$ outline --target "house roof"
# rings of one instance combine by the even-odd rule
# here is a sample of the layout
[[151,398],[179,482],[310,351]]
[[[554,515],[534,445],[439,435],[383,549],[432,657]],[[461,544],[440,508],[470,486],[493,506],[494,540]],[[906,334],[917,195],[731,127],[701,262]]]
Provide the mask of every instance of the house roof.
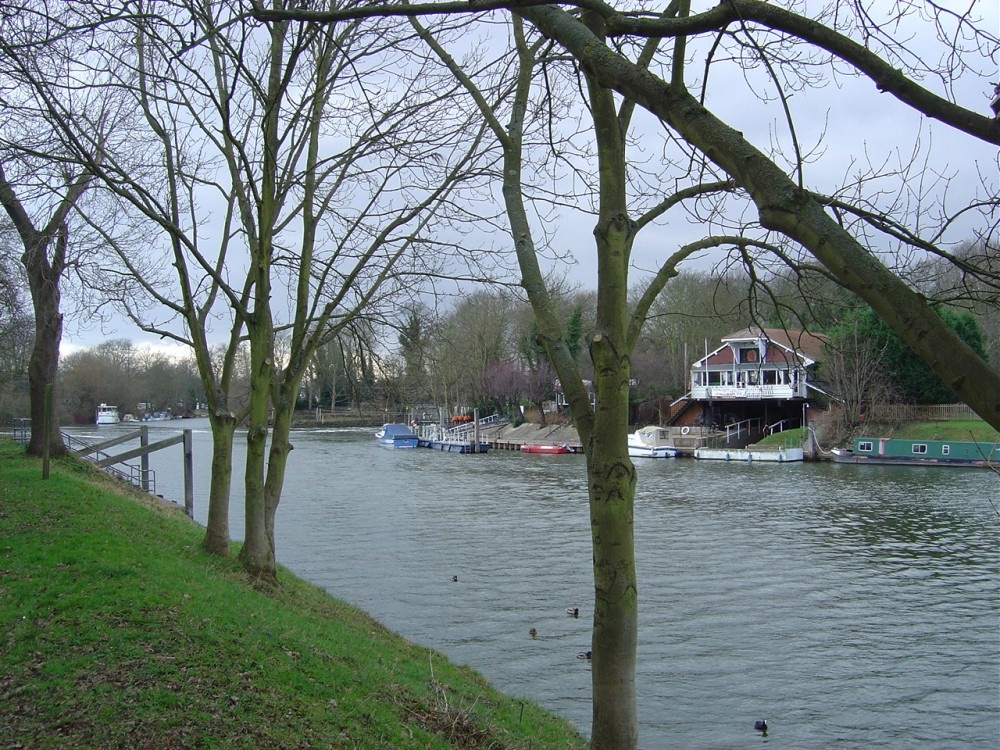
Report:
[[722,342],[755,341],[765,337],[772,343],[801,354],[814,361],[821,361],[829,338],[825,335],[781,328],[765,328],[752,326],[722,337]]

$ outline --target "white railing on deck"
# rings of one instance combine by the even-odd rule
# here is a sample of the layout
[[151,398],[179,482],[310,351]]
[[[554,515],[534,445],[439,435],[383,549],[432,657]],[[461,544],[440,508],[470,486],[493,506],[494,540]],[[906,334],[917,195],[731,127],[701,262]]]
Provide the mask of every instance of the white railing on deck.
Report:
[[718,399],[723,400],[749,400],[801,398],[805,396],[805,386],[781,385],[733,386],[714,385],[712,386],[695,386],[691,390],[688,398],[700,400]]

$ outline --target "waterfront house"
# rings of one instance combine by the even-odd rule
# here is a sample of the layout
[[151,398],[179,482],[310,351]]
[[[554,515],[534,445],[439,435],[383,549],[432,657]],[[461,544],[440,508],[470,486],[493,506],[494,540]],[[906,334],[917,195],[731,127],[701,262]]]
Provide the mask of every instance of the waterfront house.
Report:
[[822,392],[815,382],[817,366],[822,360],[826,339],[823,335],[778,328],[749,327],[723,337],[719,346],[691,365],[689,393],[672,404],[671,424],[685,427],[700,426],[721,428],[733,425],[744,425],[757,434],[799,427],[805,422],[809,399]]

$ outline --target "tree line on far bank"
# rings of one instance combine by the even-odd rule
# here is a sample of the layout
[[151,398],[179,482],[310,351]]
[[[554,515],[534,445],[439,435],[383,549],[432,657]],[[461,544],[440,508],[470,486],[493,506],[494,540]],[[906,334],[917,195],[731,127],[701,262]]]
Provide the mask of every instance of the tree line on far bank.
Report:
[[[308,366],[296,404],[298,410],[340,410],[403,414],[414,408],[442,407],[446,415],[473,409],[517,417],[523,407],[540,409],[556,397],[559,382],[542,348],[536,342],[537,330],[528,303],[507,291],[479,289],[438,315],[425,306],[412,305],[393,326],[377,332],[374,326],[328,342],[318,349]],[[633,354],[630,400],[645,421],[664,417],[655,409],[687,392],[690,364],[717,346],[721,337],[750,324],[772,327],[788,326],[826,334],[830,344],[816,377],[842,404],[845,427],[857,423],[871,405],[881,403],[933,404],[954,402],[954,393],[872,311],[834,285],[812,289],[809,304],[796,303],[791,278],[774,278],[768,283],[769,295],[752,304],[750,278],[736,270],[717,278],[710,272],[691,273],[677,279],[652,309],[649,323]],[[204,389],[191,356],[175,356],[119,338],[62,357],[56,403],[62,423],[91,423],[99,403],[108,403],[139,418],[144,411],[189,415],[205,403]],[[0,419],[5,422],[27,414],[27,364],[31,341],[30,311],[19,301],[17,287],[0,279],[8,304],[0,318]],[[1000,365],[1000,311],[980,304],[972,309],[941,307],[940,314],[974,351]],[[568,290],[561,301],[575,331],[576,357],[593,327],[594,293]],[[236,404],[249,398],[245,354],[232,389]],[[782,307],[760,304],[776,299],[791,301]]]

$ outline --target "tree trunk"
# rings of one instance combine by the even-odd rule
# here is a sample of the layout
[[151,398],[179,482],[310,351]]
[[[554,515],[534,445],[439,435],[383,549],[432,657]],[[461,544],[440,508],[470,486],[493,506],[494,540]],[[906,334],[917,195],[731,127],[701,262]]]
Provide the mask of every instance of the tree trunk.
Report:
[[268,412],[270,385],[270,363],[273,352],[270,343],[270,327],[257,323],[250,331],[251,364],[250,387],[250,406],[248,424],[245,481],[245,541],[238,558],[247,572],[254,576],[274,580],[276,576],[274,549],[266,530],[265,461],[268,432]]
[[209,417],[212,427],[212,462],[206,531],[202,546],[209,553],[224,556],[229,554],[230,535],[229,528],[230,492],[231,492],[233,443],[236,424],[234,418],[230,415]]
[[251,423],[247,438],[247,460],[245,478],[245,541],[238,557],[247,572],[254,576],[270,579],[274,579],[276,574],[274,551],[266,530],[266,506],[264,488],[264,472],[267,435],[267,429],[264,425]]
[[634,504],[636,473],[627,453],[627,427],[629,362],[601,337],[590,346],[595,368],[596,412],[592,443],[587,449],[587,467],[594,570],[595,605],[592,640],[592,684],[593,692],[591,749],[596,750],[622,750],[638,747],[638,732],[635,693],[635,675],[638,617],[638,601],[634,547]]
[[66,453],[59,426],[57,411],[54,407],[48,416],[50,429],[46,431],[46,390],[50,385],[54,390],[56,384],[63,319],[60,309],[59,273],[50,268],[46,260],[46,241],[39,236],[23,257],[31,293],[35,323],[35,338],[29,361],[29,387],[31,434],[27,450],[28,455],[41,456],[44,452],[47,431],[50,437],[48,448],[51,456]]
[[290,431],[294,410],[294,397],[290,397],[297,389],[297,379],[294,387],[281,386],[275,399],[274,410],[274,420],[272,428],[265,486],[265,528],[273,550],[274,540],[275,517],[280,500],[289,455],[293,447],[290,442]]

